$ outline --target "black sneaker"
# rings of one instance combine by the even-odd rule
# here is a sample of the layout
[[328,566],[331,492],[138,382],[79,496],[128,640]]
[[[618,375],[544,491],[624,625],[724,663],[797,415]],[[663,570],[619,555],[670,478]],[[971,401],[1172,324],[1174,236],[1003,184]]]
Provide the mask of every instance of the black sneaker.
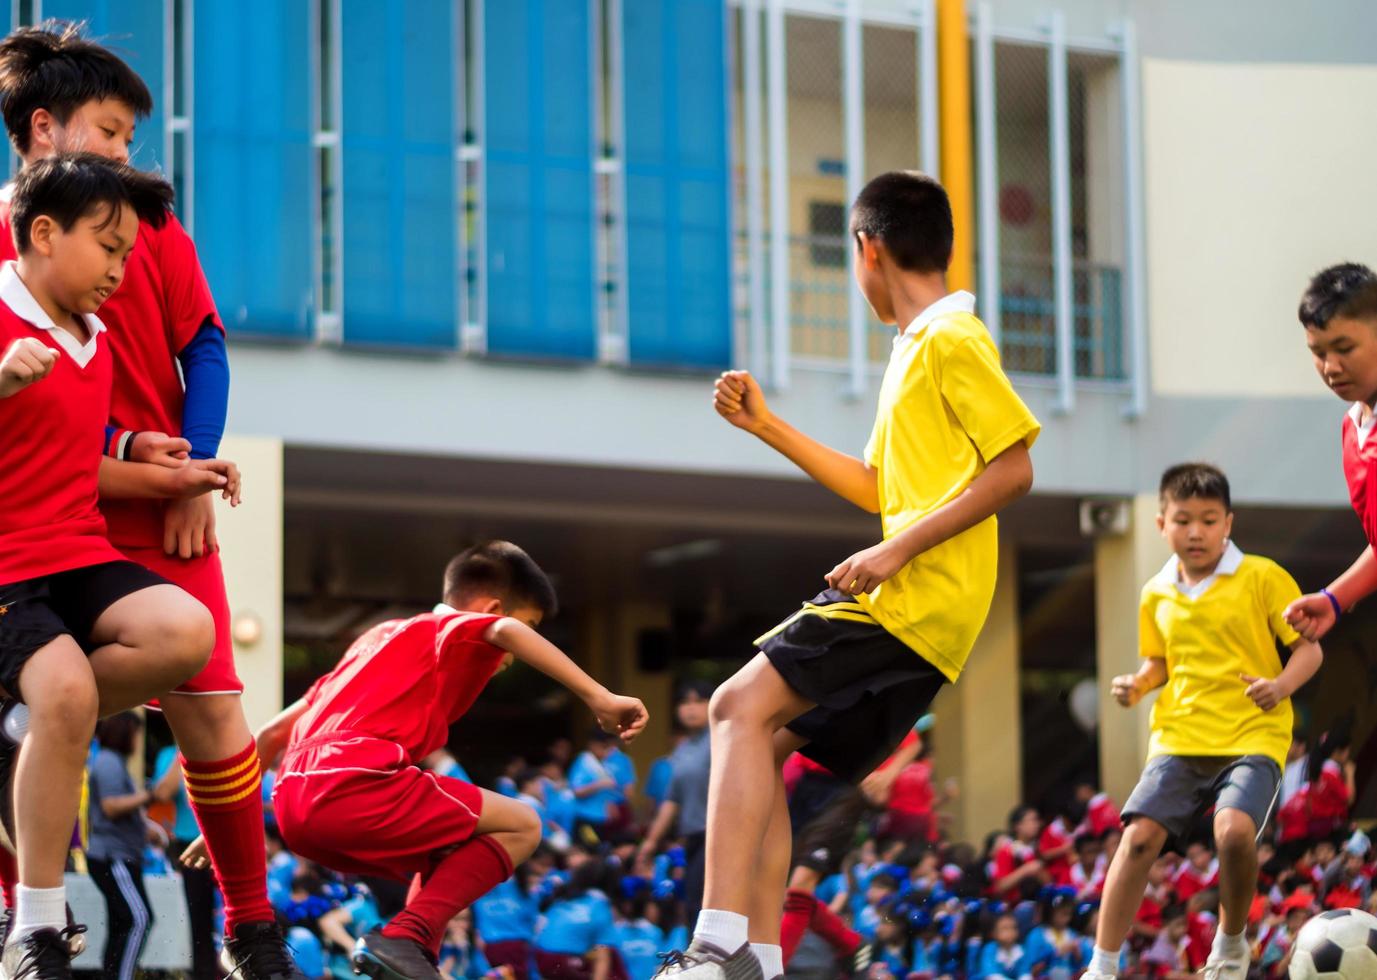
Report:
[[221,967],[232,977],[247,980],[308,980],[298,967],[280,927],[274,922],[242,923],[235,928],[233,937],[226,937],[220,960]]
[[352,956],[352,965],[355,973],[381,980],[441,980],[436,961],[429,950],[412,940],[384,936],[376,927],[357,940]]
[[759,963],[748,942],[744,943],[739,949],[731,953],[695,937],[687,949],[662,955],[662,964],[654,977],[675,977],[681,980],[765,980]]
[[71,952],[72,943],[86,930],[86,926],[71,926],[61,931],[50,928],[41,929],[28,935],[18,942],[6,946],[0,965],[7,980],[69,980],[73,976],[71,966],[73,956]]

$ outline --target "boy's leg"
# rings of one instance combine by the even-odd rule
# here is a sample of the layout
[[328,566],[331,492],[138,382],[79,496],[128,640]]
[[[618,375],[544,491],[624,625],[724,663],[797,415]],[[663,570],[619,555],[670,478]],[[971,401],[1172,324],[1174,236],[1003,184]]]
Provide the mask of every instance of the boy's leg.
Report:
[[[707,822],[705,899],[695,936],[731,953],[747,941],[747,917],[751,911],[753,891],[760,887],[760,861],[766,831],[777,814],[781,782],[775,758],[774,735],[779,729],[814,706],[789,686],[763,653],[759,654],[715,692],[710,703],[712,768],[710,774]],[[781,837],[789,841],[786,808]],[[788,867],[777,872],[782,883]]]
[[1251,956],[1245,934],[1248,916],[1257,888],[1258,865],[1256,843],[1260,828],[1266,825],[1279,793],[1281,770],[1273,760],[1259,756],[1245,756],[1229,765],[1220,775],[1217,784],[1214,832],[1220,865],[1219,887],[1221,910],[1221,920],[1206,967],[1206,974],[1214,980],[1243,980],[1250,966]]
[[774,732],[773,776],[774,799],[768,824],[761,845],[756,869],[757,887],[753,890],[751,907],[748,913],[748,938],[766,980],[783,974],[782,921],[792,850],[788,801],[781,769],[788,756],[807,742],[785,728]]
[[40,928],[64,929],[66,924],[63,872],[80,803],[82,775],[96,721],[98,698],[95,682],[85,654],[70,635],[62,635],[42,647],[30,657],[19,672],[18,691],[30,709],[30,728],[17,757],[14,785],[19,877],[17,904],[7,941],[12,945]]
[[1143,899],[1150,871],[1168,837],[1168,830],[1150,817],[1137,816],[1125,828],[1123,838],[1107,873],[1096,936],[1096,950],[1113,953],[1114,969],[1098,971],[1092,966],[1092,971],[1112,974],[1117,971],[1118,952],[1122,946]]
[[215,640],[213,620],[204,605],[176,586],[164,583],[141,588],[114,601],[96,618],[89,635],[93,650],[89,658],[99,692],[101,717],[137,707],[170,691],[199,672],[207,662]]

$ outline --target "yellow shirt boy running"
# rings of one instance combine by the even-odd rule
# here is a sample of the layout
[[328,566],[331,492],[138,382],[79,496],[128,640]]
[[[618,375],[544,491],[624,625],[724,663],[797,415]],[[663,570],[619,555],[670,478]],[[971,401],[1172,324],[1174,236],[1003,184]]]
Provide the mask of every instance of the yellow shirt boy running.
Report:
[[[1140,607],[1140,671],[1113,679],[1113,696],[1128,707],[1154,689],[1162,689],[1153,711],[1148,764],[1122,812],[1128,827],[1108,873],[1088,980],[1105,980],[1117,973],[1120,948],[1143,897],[1149,871],[1169,836],[1182,838],[1197,818],[1214,806],[1213,830],[1220,861],[1221,922],[1204,973],[1206,980],[1246,980],[1251,957],[1244,936],[1257,878],[1256,838],[1274,808],[1294,722],[1289,697],[1316,673],[1323,658],[1319,646],[1298,636],[1283,614],[1301,592],[1291,576],[1269,559],[1243,554],[1229,539],[1233,519],[1228,481],[1219,469],[1205,464],[1182,464],[1168,469],[1161,479],[1159,526],[1175,555],[1143,589]],[[1287,644],[1293,651],[1284,669],[1275,642]]]

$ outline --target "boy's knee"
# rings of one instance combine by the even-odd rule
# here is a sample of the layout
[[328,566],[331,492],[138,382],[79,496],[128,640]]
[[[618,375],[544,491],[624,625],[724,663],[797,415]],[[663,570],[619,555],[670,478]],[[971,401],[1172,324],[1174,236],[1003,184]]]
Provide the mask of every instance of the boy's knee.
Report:
[[81,744],[84,750],[93,734],[98,716],[99,697],[94,678],[87,672],[74,672],[48,678],[41,688],[25,691],[31,713],[31,728],[50,731],[66,740],[73,740]]
[[527,808],[525,813],[520,818],[514,833],[516,846],[523,851],[527,857],[535,851],[541,842],[543,835],[543,830],[539,816],[534,811]]
[[1138,818],[1129,823],[1125,829],[1121,847],[1126,847],[1130,856],[1140,860],[1155,860],[1165,844],[1167,837],[1167,829],[1155,821],[1145,818]]
[[189,679],[199,673],[209,661],[215,642],[215,628],[213,619],[207,609],[198,602],[193,601],[184,604],[166,619],[158,633],[165,650],[165,655],[169,668],[184,675],[183,680]]
[[1216,845],[1219,851],[1234,855],[1244,853],[1255,847],[1257,828],[1252,818],[1242,811],[1230,808],[1222,811],[1217,815],[1215,829]]

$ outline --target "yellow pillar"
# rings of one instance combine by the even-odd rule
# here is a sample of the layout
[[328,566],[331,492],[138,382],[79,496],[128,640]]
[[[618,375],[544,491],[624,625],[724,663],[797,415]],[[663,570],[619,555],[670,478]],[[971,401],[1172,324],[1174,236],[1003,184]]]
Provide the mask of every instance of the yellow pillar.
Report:
[[953,253],[948,273],[948,288],[972,290],[975,286],[973,237],[975,229],[971,90],[967,20],[964,0],[937,0],[939,103],[941,179],[949,195],[955,230]]
[[1095,540],[1094,556],[1096,619],[1096,661],[1099,689],[1100,786],[1121,806],[1136,782],[1146,759],[1150,698],[1132,709],[1123,709],[1110,697],[1109,684],[1114,675],[1134,672],[1139,668],[1138,607],[1142,586],[1159,571],[1170,553],[1156,528],[1157,500],[1153,494],[1140,495],[1130,502],[1130,526],[1125,534],[1103,536]]
[[933,733],[935,770],[938,783],[955,777],[961,795],[947,808],[952,818],[951,839],[978,842],[991,830],[1003,826],[1011,809],[1021,801],[1020,657],[1016,551],[1012,543],[1002,542],[1000,547],[998,581],[988,618],[963,673],[956,684],[946,686],[933,705],[938,720]]
[[243,503],[234,509],[218,497],[216,518],[229,603],[237,669],[245,686],[244,706],[250,729],[255,729],[282,709],[283,667],[283,449],[280,439],[229,436],[222,442],[221,455],[238,463],[244,479]]

